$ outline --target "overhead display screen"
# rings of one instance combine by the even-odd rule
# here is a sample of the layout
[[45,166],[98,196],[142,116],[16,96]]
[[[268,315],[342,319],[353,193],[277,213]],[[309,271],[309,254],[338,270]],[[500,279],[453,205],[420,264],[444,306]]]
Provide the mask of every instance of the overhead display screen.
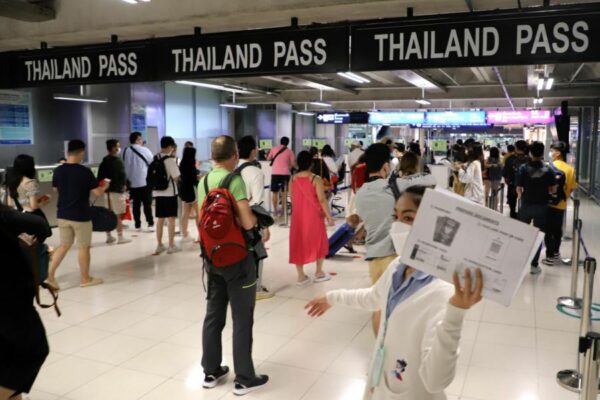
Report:
[[0,144],[6,144],[10,145],[19,144],[33,144],[33,130],[31,114],[31,94],[27,92],[7,91],[0,91]]
[[517,110],[513,111],[489,111],[487,114],[487,123],[497,125],[512,124],[523,124],[527,125],[534,124],[549,124],[554,122],[554,118],[550,110]]
[[370,112],[369,115],[369,124],[376,125],[422,125],[425,120],[425,112]]
[[486,126],[486,113],[483,111],[461,111],[457,112],[451,111],[446,111],[444,112],[427,112],[423,126],[430,126],[434,127],[439,126],[441,127],[446,126]]

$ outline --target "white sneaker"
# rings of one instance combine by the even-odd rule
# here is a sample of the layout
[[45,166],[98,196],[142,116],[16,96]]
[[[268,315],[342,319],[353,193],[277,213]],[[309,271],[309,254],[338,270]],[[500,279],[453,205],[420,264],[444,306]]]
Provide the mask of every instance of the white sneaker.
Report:
[[167,249],[167,254],[171,254],[176,253],[181,251],[181,248],[180,248],[176,246],[172,246]]
[[106,242],[107,244],[111,244],[117,241],[117,239],[115,237],[111,236],[107,236]]
[[162,245],[158,245],[153,255],[158,255],[162,253],[166,250],[166,248],[165,246],[161,244]]
[[126,244],[131,242],[132,240],[127,238],[121,237],[119,237],[117,243],[118,244]]

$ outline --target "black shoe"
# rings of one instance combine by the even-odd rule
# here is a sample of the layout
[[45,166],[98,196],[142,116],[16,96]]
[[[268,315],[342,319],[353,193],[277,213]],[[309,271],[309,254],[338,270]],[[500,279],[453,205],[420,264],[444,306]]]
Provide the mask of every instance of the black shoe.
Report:
[[238,396],[242,396],[250,393],[257,390],[266,385],[269,379],[268,375],[258,375],[250,384],[246,385],[241,384],[236,382],[234,388],[233,393]]
[[226,366],[222,366],[218,371],[212,374],[206,374],[203,384],[203,387],[208,389],[213,388],[217,386],[219,382],[226,378],[229,372],[229,368]]

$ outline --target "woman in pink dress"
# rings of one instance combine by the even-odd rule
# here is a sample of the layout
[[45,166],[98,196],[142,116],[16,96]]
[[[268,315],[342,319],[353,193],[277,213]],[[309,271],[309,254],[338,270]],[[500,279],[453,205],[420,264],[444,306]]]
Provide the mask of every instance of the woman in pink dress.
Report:
[[304,265],[316,261],[316,272],[314,282],[328,281],[331,277],[323,272],[323,263],[328,251],[328,239],[324,220],[325,218],[330,226],[335,225],[329,209],[321,178],[310,172],[313,160],[309,152],[303,151],[298,154],[297,161],[299,171],[292,180],[290,194],[291,194],[292,210],[290,234],[290,253],[289,262],[296,265],[298,277],[297,285],[302,286],[311,281],[304,271]]

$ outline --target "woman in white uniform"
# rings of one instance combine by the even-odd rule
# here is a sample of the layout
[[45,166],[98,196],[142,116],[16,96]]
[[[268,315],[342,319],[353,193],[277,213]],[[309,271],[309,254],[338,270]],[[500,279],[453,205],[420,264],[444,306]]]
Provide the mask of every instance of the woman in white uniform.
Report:
[[[481,300],[482,282],[481,271],[477,270],[474,278],[468,269],[464,271],[465,283],[463,287],[455,272],[453,285],[401,263],[397,257],[375,285],[370,288],[350,290],[333,290],[310,301],[306,306],[310,316],[321,316],[336,303],[365,310],[383,310],[383,316],[368,376],[364,399],[381,400],[446,400],[444,391],[452,382],[455,375],[459,344],[463,321],[468,309]],[[410,230],[426,187],[422,186],[408,187],[396,204],[396,221],[390,232],[398,255]]]

